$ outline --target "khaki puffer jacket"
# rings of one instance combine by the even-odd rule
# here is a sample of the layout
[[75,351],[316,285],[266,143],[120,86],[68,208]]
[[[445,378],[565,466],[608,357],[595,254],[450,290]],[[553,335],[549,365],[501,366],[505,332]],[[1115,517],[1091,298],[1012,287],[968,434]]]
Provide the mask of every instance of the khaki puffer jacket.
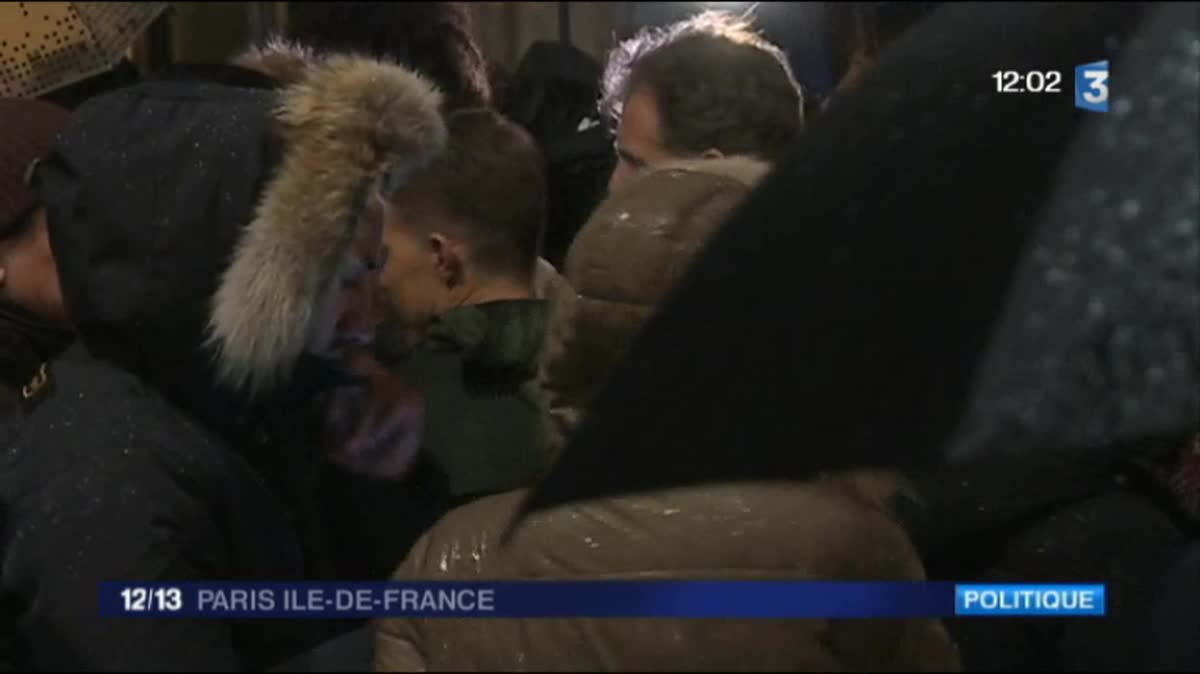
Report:
[[[887,477],[857,474],[800,483],[735,483],[658,491],[560,506],[519,520],[507,545],[499,543],[526,492],[512,492],[477,501],[451,512],[419,541],[395,576],[396,580],[593,579],[883,580],[908,581],[925,579],[922,564],[909,539],[876,499]],[[375,667],[385,671],[958,671],[959,657],[940,621],[932,619],[883,620],[465,619],[387,619],[378,624]]]
[[640,177],[603,202],[572,242],[565,264],[566,287],[559,287],[554,295],[543,361],[542,381],[550,422],[551,446],[561,448],[568,430],[575,426],[596,388],[624,353],[643,322],[676,283],[695,254],[767,172],[770,166],[751,158],[733,157],[724,159],[692,160],[664,165]]

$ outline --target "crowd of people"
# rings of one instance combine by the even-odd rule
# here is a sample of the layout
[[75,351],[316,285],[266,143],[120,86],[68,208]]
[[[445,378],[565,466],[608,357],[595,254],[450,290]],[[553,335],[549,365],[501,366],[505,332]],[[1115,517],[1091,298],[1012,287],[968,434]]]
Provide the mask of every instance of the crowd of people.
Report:
[[[1194,6],[1166,3],[836,3],[828,29],[839,86],[818,104],[751,17],[711,11],[619,41],[603,65],[538,44],[572,72],[525,63],[508,77],[482,57],[462,3],[296,3],[290,33],[219,64],[185,64],[83,88],[79,101],[0,99],[0,659],[24,670],[312,670],[329,644],[370,642],[368,665],[380,671],[606,670],[1013,671],[1182,670],[1200,667],[1200,334],[1200,163],[1197,146],[1200,28]],[[1108,619],[649,620],[385,619],[373,622],[100,619],[96,589],[106,580],[300,580],[629,579],[646,577],[850,580],[1080,581],[1109,583]],[[1061,97],[999,94],[990,73],[998,69],[1070,69],[1107,57],[1122,88],[1110,115],[1080,113]]]

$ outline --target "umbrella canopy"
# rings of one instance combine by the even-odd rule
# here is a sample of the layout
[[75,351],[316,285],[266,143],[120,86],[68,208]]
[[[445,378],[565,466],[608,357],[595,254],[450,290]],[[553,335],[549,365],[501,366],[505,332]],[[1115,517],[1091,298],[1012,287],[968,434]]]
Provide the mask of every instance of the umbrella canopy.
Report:
[[1175,4],[1158,9],[1112,63],[1110,114],[1092,114],[1060,164],[1053,195],[1041,210],[1039,226],[1020,263],[1001,320],[996,326],[969,397],[971,404],[946,452],[958,461],[1000,450],[1021,455],[1044,449],[1114,447],[1124,451],[1141,444],[1169,441],[1172,449],[1184,446],[1178,431],[1200,425],[1200,105],[1200,14],[1195,5]]
[[[1125,42],[1153,5],[1105,3],[950,3],[894,44],[856,90],[839,99],[809,127],[796,148],[712,241],[634,345],[528,507],[669,486],[754,479],[804,479],[823,471],[872,466],[915,468],[988,456],[1093,450],[1166,438],[1177,443],[1195,428],[1200,377],[1197,301],[1196,18],[1189,4],[1156,8],[1177,13],[1169,42],[1152,37]],[[1113,111],[1106,116],[1075,110],[1071,84],[1076,65],[1113,59]],[[1000,64],[1020,72],[1054,70],[1066,74],[1061,94],[998,94],[992,74]]]
[[0,97],[33,98],[105,71],[114,65],[145,30],[169,5],[164,2],[46,2],[28,3],[0,2]]

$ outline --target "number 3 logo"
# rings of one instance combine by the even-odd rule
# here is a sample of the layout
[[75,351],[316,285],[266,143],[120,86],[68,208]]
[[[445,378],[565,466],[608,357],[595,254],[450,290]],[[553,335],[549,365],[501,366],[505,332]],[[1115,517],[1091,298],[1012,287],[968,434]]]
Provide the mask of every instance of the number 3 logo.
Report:
[[1091,103],[1095,104],[1102,103],[1108,99],[1108,93],[1107,80],[1109,75],[1107,71],[1084,71],[1083,76],[1089,80],[1088,91],[1083,92],[1084,99]]
[[1077,108],[1099,112],[1107,112],[1109,108],[1109,89],[1107,84],[1109,76],[1109,64],[1107,60],[1081,65],[1076,68],[1075,95],[1075,103]]

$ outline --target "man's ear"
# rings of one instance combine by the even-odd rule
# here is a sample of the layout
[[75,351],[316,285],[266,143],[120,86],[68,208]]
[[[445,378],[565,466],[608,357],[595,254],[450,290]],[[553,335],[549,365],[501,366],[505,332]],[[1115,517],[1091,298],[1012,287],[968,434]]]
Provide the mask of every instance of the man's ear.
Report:
[[719,159],[724,158],[724,154],[719,150],[715,148],[709,148],[701,155],[705,159]]
[[429,237],[430,250],[433,256],[434,269],[442,283],[448,288],[456,287],[463,282],[464,272],[464,262],[459,248],[453,240],[440,233],[431,233]]

